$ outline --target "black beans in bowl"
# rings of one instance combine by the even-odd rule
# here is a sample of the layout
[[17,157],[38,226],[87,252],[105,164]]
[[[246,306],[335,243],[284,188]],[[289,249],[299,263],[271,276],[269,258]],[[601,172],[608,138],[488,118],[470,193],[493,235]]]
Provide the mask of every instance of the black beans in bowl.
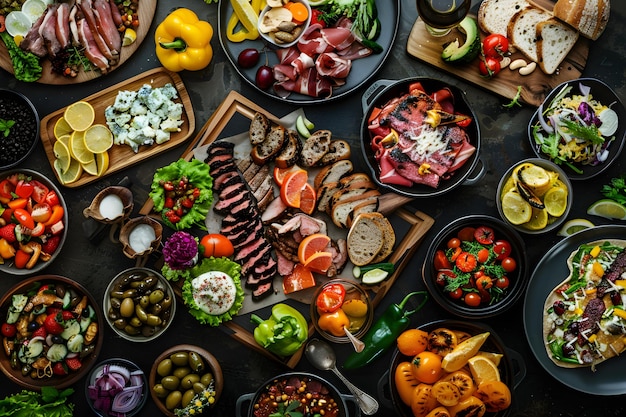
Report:
[[37,111],[34,106],[27,97],[18,92],[7,89],[0,89],[0,139],[0,170],[10,168],[16,166],[29,156],[35,147],[39,138],[39,131],[40,119]]

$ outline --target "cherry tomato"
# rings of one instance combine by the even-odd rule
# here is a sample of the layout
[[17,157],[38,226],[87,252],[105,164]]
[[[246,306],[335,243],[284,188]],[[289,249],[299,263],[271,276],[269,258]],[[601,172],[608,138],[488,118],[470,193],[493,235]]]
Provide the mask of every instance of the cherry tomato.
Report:
[[464,227],[457,233],[457,237],[462,241],[466,241],[470,242],[474,240],[474,233],[476,229],[473,227]]
[[11,199],[14,188],[13,184],[7,179],[5,179],[0,182],[0,197],[6,199]]
[[13,213],[14,217],[18,220],[19,223],[26,227],[30,229],[34,229],[35,225],[34,221],[29,213],[25,209],[21,208],[16,208]]
[[490,256],[490,252],[488,249],[484,248],[480,250],[479,250],[477,254],[477,258],[478,262],[483,263],[487,262],[488,261]]
[[491,57],[481,57],[479,64],[479,70],[480,74],[486,77],[492,77],[499,73],[501,69],[500,61],[498,59]]
[[458,288],[454,290],[450,292],[449,291],[449,295],[452,299],[456,299],[457,300],[461,298],[463,294],[463,292],[461,288]]
[[496,280],[495,285],[498,288],[503,289],[508,288],[508,287],[510,284],[509,280],[507,276],[502,276]]
[[443,286],[447,285],[449,277],[450,278],[455,278],[456,274],[451,270],[447,269],[442,269],[437,272],[436,281],[437,285]]
[[502,261],[501,265],[505,271],[510,273],[516,269],[516,262],[513,258],[509,257],[505,257]]
[[340,309],[345,299],[345,288],[340,284],[331,284],[323,289],[316,299],[316,306],[320,314],[328,313],[332,313]]
[[442,365],[442,358],[435,353],[428,351],[423,351],[415,356],[411,362],[412,366],[412,372],[415,378],[421,382],[428,384],[432,384],[440,378],[443,372]]
[[57,194],[54,190],[50,190],[46,195],[45,198],[45,202],[52,207],[61,203]]
[[497,256],[496,258],[497,260],[501,260],[509,256],[512,250],[511,244],[508,241],[504,240],[496,240],[494,243],[493,249]]
[[33,193],[34,187],[32,182],[25,180],[21,179],[23,180],[19,180],[17,185],[15,188],[15,194],[22,198],[26,198],[30,197]]
[[214,256],[215,257],[231,257],[234,253],[234,249],[233,245],[227,237],[223,235],[219,234],[208,234],[203,236],[200,243],[204,249],[202,254],[206,257]]
[[455,261],[457,268],[463,272],[470,272],[475,269],[477,265],[477,261],[476,256],[468,252],[464,252],[459,255]]
[[483,245],[488,245],[493,244],[494,240],[494,230],[487,226],[479,226],[474,233],[474,239],[479,243]]
[[433,263],[434,267],[436,270],[447,269],[451,269],[452,266],[445,253],[443,250],[437,250],[435,254],[435,257]]
[[31,183],[33,186],[33,191],[32,196],[33,200],[37,203],[43,203],[46,197],[49,192],[49,188],[47,186],[36,180],[32,180]]
[[493,58],[500,59],[508,52],[509,44],[508,39],[504,36],[500,34],[489,34],[483,41],[483,52],[485,57],[489,57]]
[[478,293],[472,292],[470,292],[465,295],[464,300],[465,304],[471,307],[478,307],[481,303],[481,297]]
[[484,275],[475,280],[475,282],[476,286],[479,291],[485,291],[492,287],[493,283],[491,277]]
[[323,19],[323,12],[317,9],[312,9],[311,12],[311,20],[310,25],[319,24],[324,28],[325,26],[326,28],[326,23]]
[[450,248],[455,248],[460,247],[461,243],[461,240],[458,238],[451,238],[447,243],[447,247]]
[[4,323],[3,323],[1,327],[1,332],[4,337],[6,337],[11,338],[15,336],[17,332],[16,326],[14,324]]

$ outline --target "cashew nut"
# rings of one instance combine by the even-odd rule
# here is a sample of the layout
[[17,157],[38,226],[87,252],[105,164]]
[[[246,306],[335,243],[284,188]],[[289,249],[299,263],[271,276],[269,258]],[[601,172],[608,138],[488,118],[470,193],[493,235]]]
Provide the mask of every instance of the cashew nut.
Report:
[[508,57],[503,57],[503,58],[500,62],[501,69],[503,69],[510,65],[511,61],[512,60]]
[[519,74],[522,75],[528,75],[532,73],[535,69],[537,64],[535,63],[537,62],[532,62],[527,65],[519,69]]
[[516,70],[524,67],[528,65],[526,61],[525,60],[520,58],[521,59],[516,59],[512,61],[509,65],[509,69],[512,70]]

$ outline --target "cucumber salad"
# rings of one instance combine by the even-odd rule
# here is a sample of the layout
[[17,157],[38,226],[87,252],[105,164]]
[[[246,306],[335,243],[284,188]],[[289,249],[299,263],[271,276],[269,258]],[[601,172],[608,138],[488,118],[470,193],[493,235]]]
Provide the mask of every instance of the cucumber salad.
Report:
[[581,165],[595,166],[606,161],[609,155],[609,146],[615,139],[615,134],[618,128],[618,114],[610,107],[615,103],[602,103],[593,98],[592,92],[590,87],[580,83],[578,87],[581,94],[572,94],[573,86],[568,84],[561,89],[547,107],[542,104],[537,112],[538,122],[533,126],[532,133],[537,150],[546,155],[557,164],[565,164],[578,174],[583,174]]

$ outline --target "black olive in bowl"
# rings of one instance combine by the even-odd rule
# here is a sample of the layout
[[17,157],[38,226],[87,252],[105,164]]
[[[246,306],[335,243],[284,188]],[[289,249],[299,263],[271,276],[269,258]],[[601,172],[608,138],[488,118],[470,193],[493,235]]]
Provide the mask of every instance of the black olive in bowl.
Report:
[[19,164],[27,158],[34,149],[39,139],[39,133],[40,119],[37,110],[29,99],[21,93],[7,89],[0,89],[0,139],[0,170],[8,169]]
[[[495,316],[509,310],[522,295],[526,287],[528,276],[528,265],[521,236],[507,224],[496,218],[484,215],[469,215],[452,222],[441,230],[433,240],[427,252],[422,271],[423,279],[431,296],[443,308],[454,315],[465,318],[478,319]],[[488,252],[480,252],[483,247]]]

